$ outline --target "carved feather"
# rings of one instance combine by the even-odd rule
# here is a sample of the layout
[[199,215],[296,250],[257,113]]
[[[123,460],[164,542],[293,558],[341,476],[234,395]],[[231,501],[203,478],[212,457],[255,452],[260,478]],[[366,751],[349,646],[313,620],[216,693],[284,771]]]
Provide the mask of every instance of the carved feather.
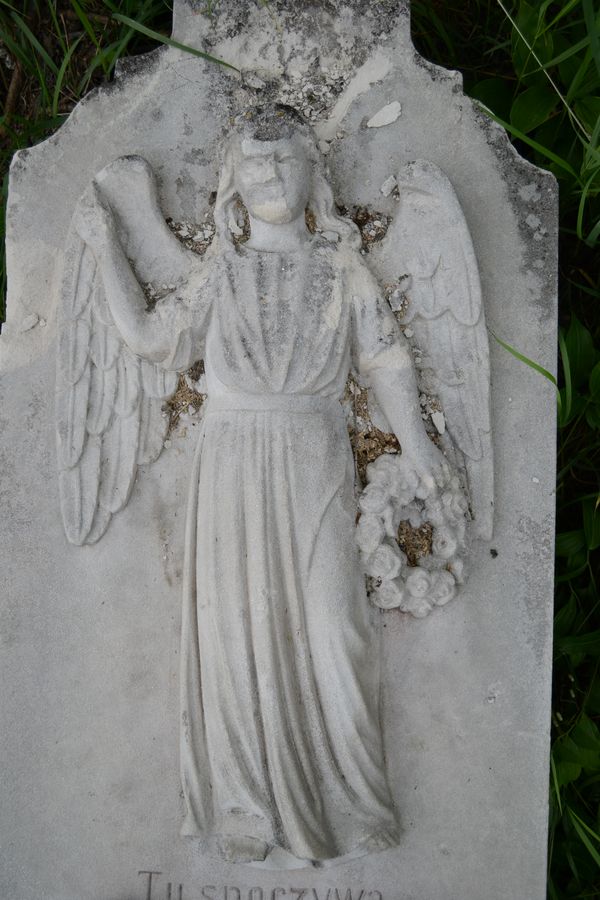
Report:
[[488,540],[492,535],[493,463],[491,437],[489,388],[489,350],[477,263],[471,237],[458,199],[448,179],[438,167],[427,161],[418,161],[407,165],[397,178],[400,194],[398,214],[380,245],[373,248],[370,256],[382,281],[388,283],[401,282],[408,285],[405,292],[408,304],[400,324],[410,325],[413,333],[411,340],[419,351],[422,384],[441,401],[449,434],[456,449],[462,453],[468,480],[477,533]]
[[59,482],[61,501],[61,508],[66,535],[71,543],[80,545],[86,542],[96,510],[99,482],[101,439],[93,436],[87,440],[81,458],[76,465],[62,469],[59,474]]
[[77,319],[88,305],[93,287],[96,267],[95,258],[91,250],[76,234],[72,234],[65,256],[65,261],[62,290],[63,308],[63,315],[65,319]]
[[80,379],[88,360],[90,338],[91,334],[89,325],[81,319],[63,322],[60,327],[58,349],[58,363],[61,379],[69,384],[74,385]]
[[116,361],[117,379],[117,388],[115,400],[115,411],[119,416],[124,418],[130,416],[138,406],[140,394],[139,361],[123,343],[119,356]]
[[102,279],[98,278],[94,284],[92,305],[95,318],[104,325],[114,325],[114,321],[105,294]]
[[59,461],[61,467],[71,467],[76,465],[81,457],[86,439],[86,413],[88,402],[91,368],[88,361],[86,368],[76,385],[69,384],[66,388],[58,389],[56,393],[56,412]]
[[139,464],[146,464],[155,460],[160,454],[166,435],[168,427],[168,417],[163,414],[163,402],[175,392],[177,385],[178,377],[176,372],[166,371],[160,365],[141,359],[140,366],[141,381],[144,392],[144,398],[140,405],[140,432],[138,456],[137,460]]
[[140,415],[137,404],[131,414],[125,417],[116,415],[102,438],[102,449],[99,497],[100,505],[112,513],[119,511],[127,504],[136,473]]
[[117,330],[114,326],[108,326],[101,322],[98,318],[94,317],[95,319],[90,342],[90,355],[95,366],[103,370],[112,369],[117,362],[121,349],[122,343],[119,337]]
[[91,544],[95,543],[102,537],[109,525],[112,518],[112,513],[108,510],[98,504],[96,508],[92,525],[85,539],[84,543]]
[[140,405],[140,423],[139,446],[137,458],[137,462],[141,465],[153,462],[158,458],[163,447],[168,427],[168,417],[162,415],[163,400],[145,395]]
[[92,365],[91,373],[86,426],[88,433],[101,436],[109,426],[113,415],[117,384],[117,366],[104,370]]

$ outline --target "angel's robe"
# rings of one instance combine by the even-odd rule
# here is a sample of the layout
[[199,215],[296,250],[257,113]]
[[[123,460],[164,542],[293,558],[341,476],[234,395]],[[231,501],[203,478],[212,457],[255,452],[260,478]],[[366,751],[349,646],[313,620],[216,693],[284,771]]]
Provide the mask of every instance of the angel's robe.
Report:
[[280,847],[305,860],[326,860],[394,845],[398,838],[397,821],[386,778],[380,712],[380,614],[369,607],[355,543],[356,505],[353,458],[341,402],[353,351],[371,359],[401,338],[394,318],[357,256],[315,237],[302,252],[274,253],[232,247],[213,257],[209,278],[197,302],[196,326],[179,340],[170,365],[180,368],[201,355],[196,342],[202,339],[209,397],[193,471],[187,520],[182,659],[182,783],[188,812],[181,833],[224,837],[229,858],[264,858],[270,848]]

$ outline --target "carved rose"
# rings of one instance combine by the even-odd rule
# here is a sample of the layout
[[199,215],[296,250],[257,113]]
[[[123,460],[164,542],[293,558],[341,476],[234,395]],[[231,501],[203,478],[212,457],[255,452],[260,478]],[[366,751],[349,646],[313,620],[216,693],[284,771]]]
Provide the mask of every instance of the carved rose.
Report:
[[435,530],[433,535],[432,550],[434,554],[444,559],[449,559],[457,552],[457,542],[451,531],[447,528],[442,527]]
[[403,472],[403,477],[399,479],[395,487],[394,494],[398,501],[403,505],[412,501],[416,494],[419,483],[419,478],[412,468]]
[[393,579],[399,575],[406,557],[398,548],[386,543],[382,543],[371,556],[368,561],[368,568],[367,573],[373,577],[389,580]]
[[406,587],[412,598],[423,598],[429,594],[431,587],[431,580],[428,574],[421,568],[416,568],[408,577],[406,580]]
[[433,607],[427,598],[423,597],[415,597],[409,594],[403,602],[401,607],[403,612],[409,613],[417,618],[424,618],[430,613]]
[[463,518],[468,508],[467,501],[459,487],[458,479],[452,479],[450,490],[446,491],[442,496],[442,503],[449,513],[458,519]]
[[373,592],[372,599],[373,603],[380,608],[385,609],[391,609],[401,607],[405,596],[405,591],[401,582],[394,580],[386,580]]
[[378,485],[390,491],[396,487],[398,479],[397,464],[396,466],[397,457],[389,454],[381,454],[376,460],[369,464],[369,483]]
[[419,484],[419,479],[413,469],[404,464],[400,464],[400,456],[389,454],[383,454],[368,466],[369,486],[374,485],[384,490],[388,497],[394,497],[398,504],[402,506],[406,505],[414,498],[416,490]]
[[384,539],[385,530],[381,519],[374,515],[363,512],[357,526],[357,540],[359,548],[366,554],[369,555],[373,553]]
[[434,581],[431,596],[437,606],[441,606],[450,601],[454,596],[456,592],[456,583],[454,578],[450,572],[446,571],[440,571],[437,575]]
[[450,569],[456,581],[460,583],[463,581],[464,571],[464,561],[459,558],[455,558],[450,565]]
[[365,513],[381,514],[387,505],[388,501],[387,493],[383,486],[373,483],[366,486],[361,495],[359,502],[360,510]]

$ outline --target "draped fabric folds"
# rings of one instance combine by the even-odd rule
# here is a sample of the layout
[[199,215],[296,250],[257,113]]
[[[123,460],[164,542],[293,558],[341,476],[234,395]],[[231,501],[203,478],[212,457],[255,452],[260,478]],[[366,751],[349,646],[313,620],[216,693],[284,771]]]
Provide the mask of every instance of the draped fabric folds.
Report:
[[354,542],[356,510],[353,461],[340,401],[356,336],[356,318],[334,250],[315,238],[308,252],[283,254],[230,249],[217,259],[211,283],[213,302],[206,337],[205,360],[209,397],[192,478],[187,521],[182,650],[182,780],[187,809],[182,834],[217,836],[221,850],[229,859],[262,859],[277,846],[304,860],[329,860],[351,853],[390,846],[397,842],[397,825],[385,774],[379,710],[379,634],[377,614],[369,608]]

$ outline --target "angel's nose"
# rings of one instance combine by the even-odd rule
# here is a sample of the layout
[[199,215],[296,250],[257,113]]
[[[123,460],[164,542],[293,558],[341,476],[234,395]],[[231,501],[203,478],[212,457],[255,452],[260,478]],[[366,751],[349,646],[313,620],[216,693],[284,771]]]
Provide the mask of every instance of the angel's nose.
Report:
[[264,183],[277,179],[278,173],[277,167],[274,158],[262,158],[260,169],[260,180]]

